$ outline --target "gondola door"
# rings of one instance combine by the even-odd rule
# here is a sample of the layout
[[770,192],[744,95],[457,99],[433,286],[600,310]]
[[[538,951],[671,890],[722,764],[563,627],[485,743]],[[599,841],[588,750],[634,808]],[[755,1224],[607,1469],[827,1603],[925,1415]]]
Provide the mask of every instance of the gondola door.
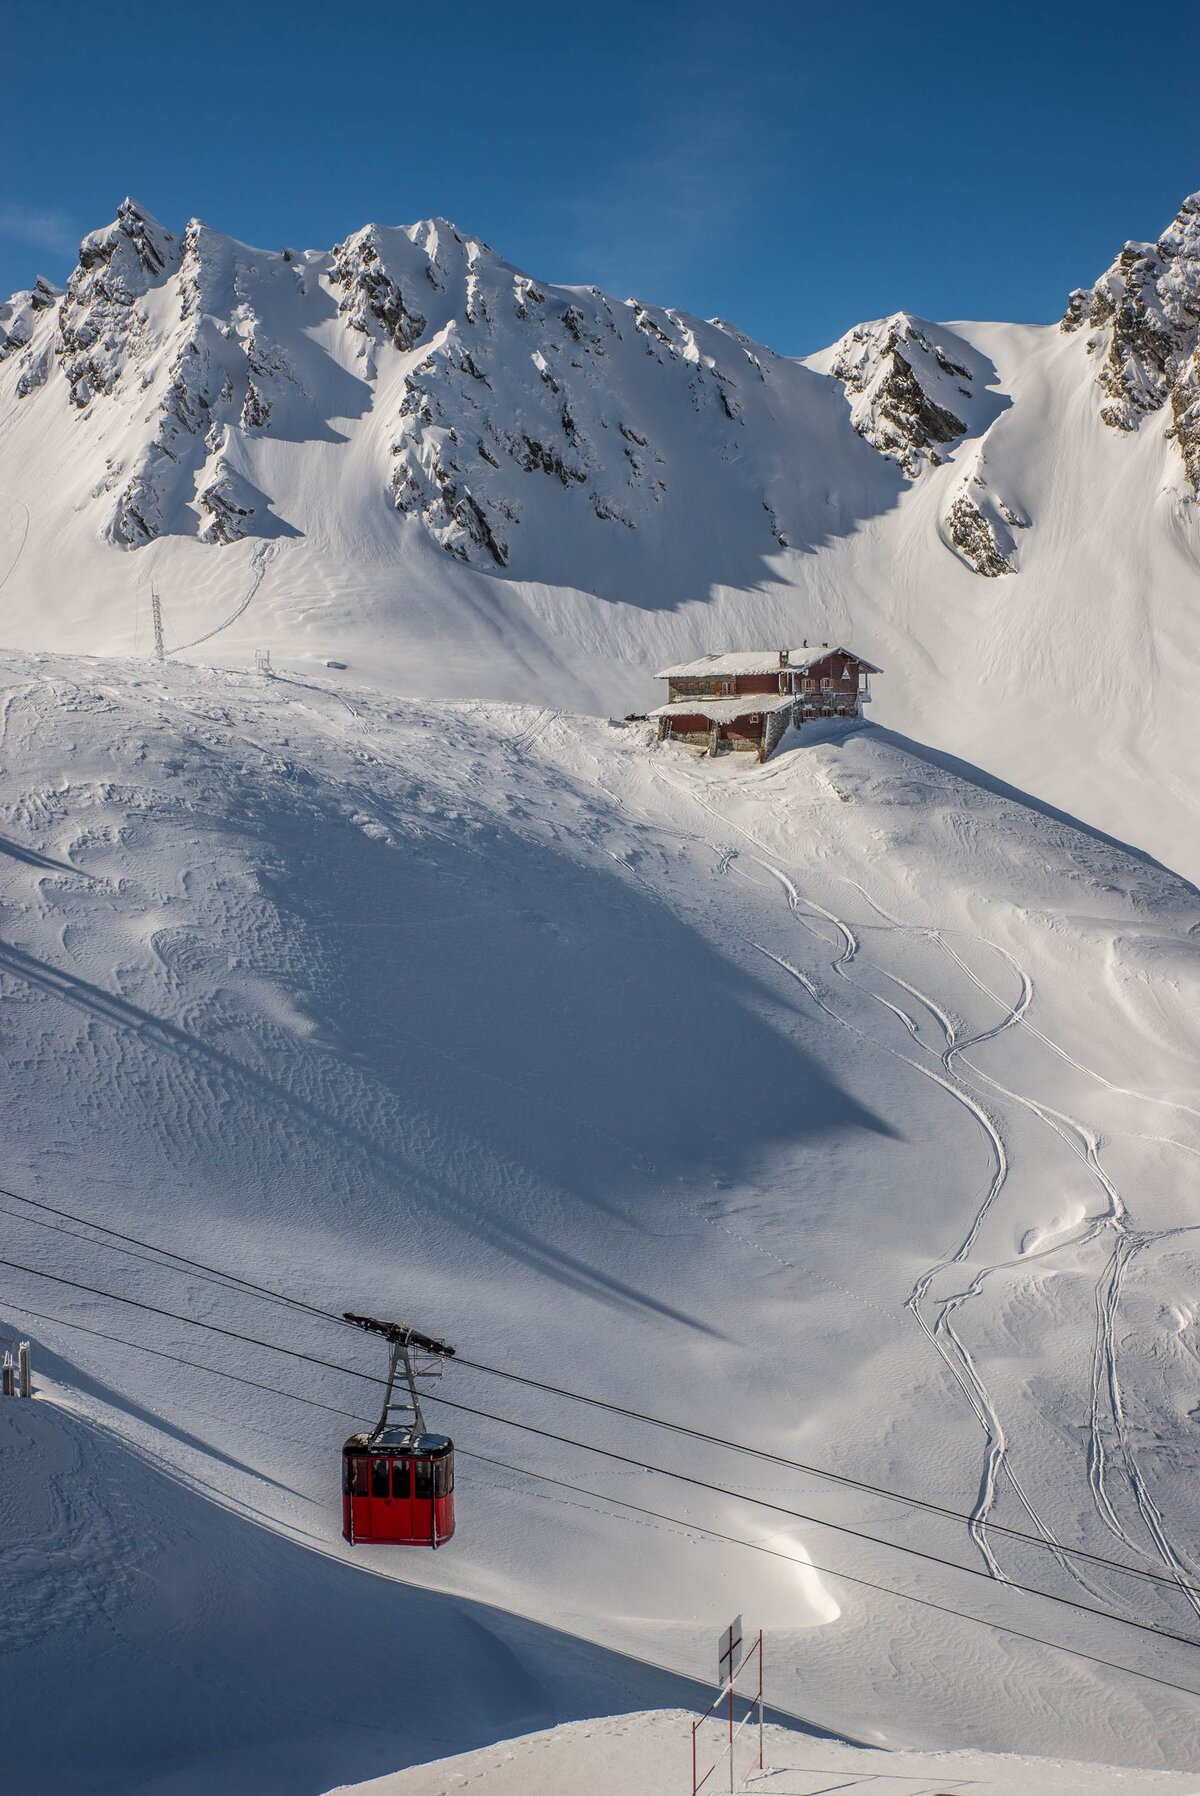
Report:
[[397,1457],[392,1461],[392,1480],[391,1519],[396,1531],[387,1538],[399,1543],[411,1543],[414,1539],[414,1530],[411,1465],[409,1459]]
[[391,1491],[391,1457],[376,1456],[371,1459],[371,1482],[369,1512],[370,1516],[370,1540],[384,1542],[396,1539]]

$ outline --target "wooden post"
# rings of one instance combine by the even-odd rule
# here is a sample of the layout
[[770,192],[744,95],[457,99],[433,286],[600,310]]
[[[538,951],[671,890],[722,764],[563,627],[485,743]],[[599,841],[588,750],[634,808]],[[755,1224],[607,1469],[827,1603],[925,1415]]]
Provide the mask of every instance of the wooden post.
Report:
[[18,1347],[19,1394],[22,1398],[31,1398],[33,1394],[31,1367],[30,1345],[29,1341],[20,1341]]

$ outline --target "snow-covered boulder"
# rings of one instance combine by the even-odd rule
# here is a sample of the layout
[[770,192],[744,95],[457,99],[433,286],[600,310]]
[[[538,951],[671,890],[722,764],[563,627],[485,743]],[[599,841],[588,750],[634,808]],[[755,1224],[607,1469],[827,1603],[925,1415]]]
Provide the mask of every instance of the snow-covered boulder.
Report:
[[205,517],[200,533],[203,540],[212,543],[230,543],[239,540],[252,533],[252,521],[262,505],[262,495],[245,476],[222,456],[218,456],[202,483],[197,496],[198,505]]

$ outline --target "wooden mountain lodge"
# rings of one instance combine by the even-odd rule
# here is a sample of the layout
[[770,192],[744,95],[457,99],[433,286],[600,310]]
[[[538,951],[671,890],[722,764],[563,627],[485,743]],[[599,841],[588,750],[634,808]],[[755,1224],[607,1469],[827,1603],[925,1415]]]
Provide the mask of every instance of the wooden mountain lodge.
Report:
[[668,702],[649,713],[658,725],[658,737],[701,746],[714,756],[724,750],[753,750],[765,762],[788,728],[823,718],[861,717],[861,705],[870,698],[869,676],[882,671],[847,649],[823,643],[816,649],[805,642],[801,648],[712,654],[663,671],[655,677],[668,681]]

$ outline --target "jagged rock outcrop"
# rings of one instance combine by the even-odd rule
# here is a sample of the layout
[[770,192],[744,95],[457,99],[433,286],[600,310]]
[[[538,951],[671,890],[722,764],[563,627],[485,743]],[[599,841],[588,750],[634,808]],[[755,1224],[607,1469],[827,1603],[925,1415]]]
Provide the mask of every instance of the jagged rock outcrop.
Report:
[[63,292],[43,277],[38,277],[32,288],[14,294],[9,301],[0,303],[0,362],[23,350],[30,342],[38,315],[48,311],[61,299]]
[[1014,532],[1028,527],[1028,517],[996,492],[989,474],[985,449],[981,446],[972,451],[950,491],[942,513],[942,530],[947,544],[976,573],[985,578],[994,578],[1017,571],[1017,544]]
[[381,255],[378,229],[370,225],[334,247],[327,281],[339,290],[338,309],[350,328],[369,335],[375,327],[397,349],[405,353],[415,348],[426,328],[426,319],[414,306],[410,306],[395,278],[387,271]]
[[125,371],[133,353],[150,328],[148,317],[139,303],[149,289],[178,267],[180,256],[177,240],[132,199],[125,199],[113,224],[84,238],[77,267],[70,278],[59,314],[58,359],[69,385],[72,404],[82,409],[98,394],[110,392]]
[[938,450],[966,434],[977,376],[959,352],[957,359],[930,335],[933,330],[903,312],[877,323],[858,326],[838,343],[829,371],[846,388],[854,428],[883,454],[897,462],[911,478],[917,476],[924,465],[939,465]]
[[1200,486],[1200,192],[1187,198],[1169,229],[1154,243],[1129,242],[1094,287],[1073,291],[1060,326],[1066,333],[1089,329],[1088,349],[1098,357],[1097,381],[1105,397],[1099,415],[1115,430],[1134,431],[1147,414],[1169,411],[1168,434],[1178,442],[1188,479],[1196,492]]
[[262,496],[245,476],[219,456],[202,483],[197,495],[197,502],[204,519],[200,532],[201,539],[207,542],[225,544],[237,541],[252,533],[251,523],[260,508]]
[[994,525],[973,495],[961,489],[951,501],[946,514],[946,526],[949,539],[965,561],[979,574],[986,577],[995,577],[1013,571],[1012,565],[1000,547]]

